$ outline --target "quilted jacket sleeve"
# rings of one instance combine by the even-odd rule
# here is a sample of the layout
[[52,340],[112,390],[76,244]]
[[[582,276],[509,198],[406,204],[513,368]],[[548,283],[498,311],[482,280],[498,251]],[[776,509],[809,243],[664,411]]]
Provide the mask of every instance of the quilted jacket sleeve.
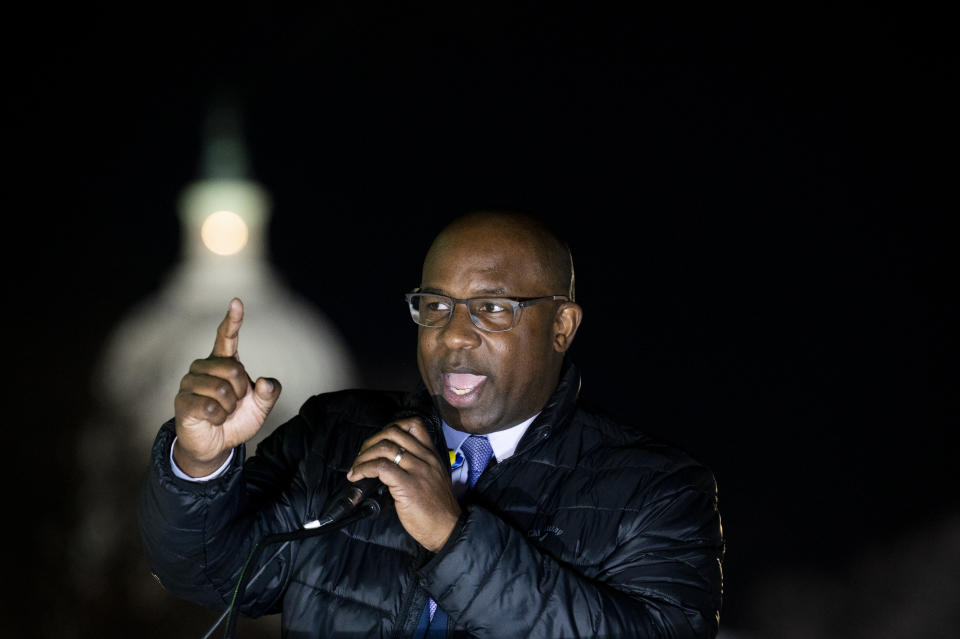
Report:
[[465,511],[447,545],[420,571],[426,588],[457,623],[475,637],[562,637],[705,638],[717,635],[722,584],[721,565],[723,541],[716,501],[716,486],[711,472],[693,464],[661,477],[620,525],[621,534],[591,578],[541,552],[524,535],[478,505]]
[[[295,505],[298,492],[297,479],[290,469],[297,467],[274,457],[275,463],[265,465],[258,460],[257,472],[243,471],[244,449],[240,447],[226,472],[216,479],[201,483],[186,481],[175,476],[170,469],[169,452],[175,435],[172,420],[161,428],[153,447],[150,466],[142,485],[138,503],[139,528],[149,566],[165,589],[178,597],[219,609],[229,603],[245,562],[258,540],[273,532],[298,528],[301,524]],[[279,599],[290,565],[289,555],[281,552],[258,579],[257,588],[250,593],[241,609],[246,615],[257,616],[273,611]],[[287,437],[285,455],[296,458],[296,437]],[[285,496],[264,509],[266,495],[283,491]],[[296,429],[296,417],[287,428]],[[263,554],[264,559],[273,554],[273,550]]]

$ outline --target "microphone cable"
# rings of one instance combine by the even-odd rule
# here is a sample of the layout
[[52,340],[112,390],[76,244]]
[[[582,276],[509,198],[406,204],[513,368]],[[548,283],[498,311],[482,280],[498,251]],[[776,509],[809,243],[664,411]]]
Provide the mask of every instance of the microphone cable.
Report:
[[[306,524],[299,530],[268,535],[257,542],[245,561],[229,605],[220,617],[201,639],[209,639],[224,620],[228,619],[223,639],[233,639],[238,616],[236,612],[248,586],[255,581],[292,541],[300,540],[341,528],[360,520],[379,516],[382,510],[381,501],[387,506],[390,502],[389,493],[377,478],[369,478],[354,483],[345,491],[341,491],[340,495],[321,517]],[[394,416],[394,420],[412,417],[417,417],[437,429],[439,422],[429,401],[422,398],[422,391],[406,394],[400,411]],[[280,542],[284,542],[252,577],[248,571],[249,566],[254,565],[265,547]]]
[[[235,636],[235,630],[238,616],[237,609],[242,601],[247,587],[254,582],[291,542],[304,539],[345,527],[359,520],[376,517],[381,512],[380,504],[373,499],[366,499],[351,513],[342,519],[336,521],[327,519],[321,523],[316,520],[305,525],[303,529],[268,535],[259,540],[249,554],[242,568],[229,605],[214,624],[209,629],[202,639],[209,639],[220,625],[227,620],[223,639],[230,639]],[[251,574],[248,569],[255,564],[266,547],[279,542],[284,542],[260,568],[256,573]]]

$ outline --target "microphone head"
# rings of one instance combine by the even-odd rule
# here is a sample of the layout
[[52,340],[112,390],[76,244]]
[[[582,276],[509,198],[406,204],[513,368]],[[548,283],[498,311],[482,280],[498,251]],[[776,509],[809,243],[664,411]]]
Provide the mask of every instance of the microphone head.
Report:
[[371,519],[378,517],[384,510],[381,506],[380,502],[376,499],[368,498],[363,500],[358,507],[359,511],[363,514],[364,518]]
[[360,501],[356,504],[358,508],[376,509],[369,511],[368,516],[373,517],[378,516],[381,512],[389,510],[393,502],[392,498],[387,487],[377,478],[364,478],[350,484],[359,490],[361,497]]

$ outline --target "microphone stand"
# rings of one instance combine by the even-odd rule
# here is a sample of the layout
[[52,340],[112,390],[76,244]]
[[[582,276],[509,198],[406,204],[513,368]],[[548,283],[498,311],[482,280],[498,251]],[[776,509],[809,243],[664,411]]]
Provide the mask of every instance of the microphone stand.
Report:
[[[201,639],[209,639],[224,620],[228,619],[224,639],[232,639],[235,635],[237,619],[236,609],[242,601],[246,588],[256,580],[279,554],[293,541],[304,539],[342,528],[359,520],[376,517],[381,511],[380,504],[373,498],[362,501],[353,512],[340,519],[334,519],[329,516],[306,524],[303,529],[268,535],[258,541],[245,562],[230,604],[220,617]],[[280,542],[284,543],[257,572],[251,575],[247,569],[256,563],[265,547]]]

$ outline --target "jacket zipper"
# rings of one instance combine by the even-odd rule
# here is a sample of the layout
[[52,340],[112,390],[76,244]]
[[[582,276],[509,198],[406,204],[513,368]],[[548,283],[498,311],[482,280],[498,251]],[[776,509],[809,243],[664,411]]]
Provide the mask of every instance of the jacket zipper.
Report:
[[398,622],[395,627],[391,637],[398,639],[410,636],[415,629],[418,617],[412,622],[412,628],[409,617],[411,609],[418,594],[421,590],[419,577],[416,574],[416,566],[422,562],[424,549],[420,548],[407,571],[411,577],[411,585],[403,600],[398,618]]

